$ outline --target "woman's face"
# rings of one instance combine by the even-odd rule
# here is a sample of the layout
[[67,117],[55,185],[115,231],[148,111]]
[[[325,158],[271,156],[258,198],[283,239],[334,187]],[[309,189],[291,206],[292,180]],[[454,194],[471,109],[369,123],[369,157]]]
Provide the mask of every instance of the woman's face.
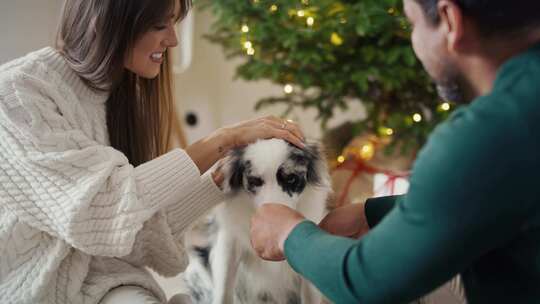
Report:
[[126,60],[125,64],[125,68],[143,78],[152,79],[158,76],[167,50],[178,45],[175,27],[177,18],[180,13],[180,6],[179,1],[175,1],[174,13],[169,16],[168,20],[164,20],[162,24],[157,24],[139,38],[135,43],[130,55]]

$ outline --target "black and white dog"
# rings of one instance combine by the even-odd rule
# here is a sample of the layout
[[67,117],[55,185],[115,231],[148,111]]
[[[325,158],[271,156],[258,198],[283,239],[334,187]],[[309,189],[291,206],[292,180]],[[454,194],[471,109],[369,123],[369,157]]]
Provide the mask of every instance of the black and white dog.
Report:
[[250,244],[249,231],[250,219],[257,207],[269,202],[280,202],[300,212],[309,219],[318,223],[326,213],[326,203],[331,190],[330,180],[325,160],[318,145],[310,144],[306,149],[301,150],[281,140],[274,139],[257,142],[243,149],[232,152],[223,168],[225,175],[224,189],[229,195],[227,201],[216,207],[206,219],[197,225],[186,234],[185,243],[189,258],[189,264],[184,276],[192,301],[198,304],[253,304],[260,303],[291,304],[320,304],[323,297],[318,290],[292,270],[286,262],[267,262],[257,257]]

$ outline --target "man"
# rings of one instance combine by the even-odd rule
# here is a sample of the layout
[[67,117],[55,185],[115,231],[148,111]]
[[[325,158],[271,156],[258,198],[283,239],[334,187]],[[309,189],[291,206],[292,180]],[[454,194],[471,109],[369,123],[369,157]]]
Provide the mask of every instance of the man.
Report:
[[[468,303],[540,303],[540,191],[538,175],[540,163],[540,0],[404,0],[405,11],[413,27],[412,42],[416,53],[439,87],[442,95],[453,100],[474,101],[453,114],[449,120],[437,128],[417,158],[410,181],[411,185],[407,195],[368,200],[366,204],[352,205],[331,212],[318,226],[303,219],[301,215],[279,204],[266,204],[252,219],[252,244],[262,258],[273,260],[287,259],[293,268],[312,282],[334,303],[402,303],[418,298],[439,286],[457,274],[461,273]],[[363,235],[359,240],[349,237]]]

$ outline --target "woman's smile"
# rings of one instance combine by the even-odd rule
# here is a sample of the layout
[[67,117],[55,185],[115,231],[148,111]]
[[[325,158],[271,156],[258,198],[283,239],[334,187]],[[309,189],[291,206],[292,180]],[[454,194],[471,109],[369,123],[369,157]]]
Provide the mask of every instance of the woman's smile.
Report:
[[155,63],[161,64],[163,63],[164,53],[165,52],[155,52],[151,54],[150,59]]

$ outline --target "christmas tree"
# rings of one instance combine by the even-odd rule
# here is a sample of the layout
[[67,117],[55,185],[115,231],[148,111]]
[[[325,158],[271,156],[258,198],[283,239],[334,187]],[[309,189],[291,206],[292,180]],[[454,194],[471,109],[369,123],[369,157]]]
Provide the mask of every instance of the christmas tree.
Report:
[[266,79],[283,86],[285,92],[280,96],[272,96],[259,101],[256,108],[280,104],[287,104],[287,113],[296,108],[316,108],[323,128],[338,108],[346,110],[350,102],[362,102],[368,116],[363,120],[350,122],[354,135],[369,133],[391,138],[391,147],[400,146],[404,152],[411,149],[415,150],[421,146],[434,126],[447,117],[453,105],[439,100],[434,86],[413,53],[410,42],[410,29],[401,9],[401,0],[370,0],[348,1],[316,0],[244,0],[240,1],[212,0],[198,3],[214,12],[216,20],[207,38],[221,45],[229,57],[243,56],[246,60],[237,68],[237,75],[244,80],[257,80]]

